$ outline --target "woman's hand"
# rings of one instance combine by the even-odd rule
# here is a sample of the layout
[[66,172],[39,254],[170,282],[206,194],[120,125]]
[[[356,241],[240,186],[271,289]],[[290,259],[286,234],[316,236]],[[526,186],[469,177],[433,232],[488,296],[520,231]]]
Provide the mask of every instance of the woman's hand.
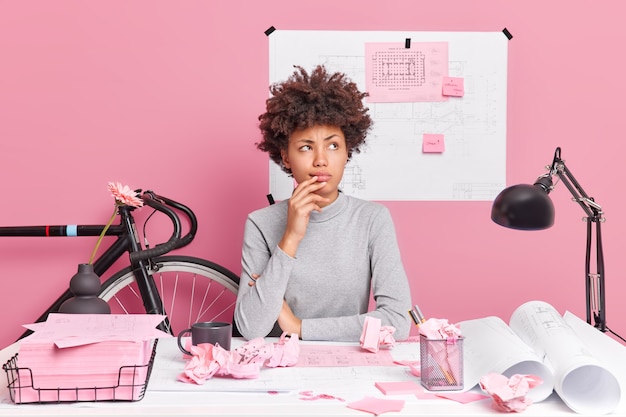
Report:
[[301,336],[301,325],[302,323],[300,319],[294,315],[292,311],[285,300],[283,302],[282,308],[277,321],[282,331],[287,333],[289,335],[296,333],[300,339]]
[[[296,333],[300,338],[301,328],[301,320],[295,316],[291,309],[288,305],[286,301],[283,300],[281,311],[279,314],[277,321],[282,331],[290,335]],[[254,273],[251,276],[252,280],[247,284],[250,286],[254,286],[261,275]]]
[[260,276],[259,274],[253,273],[251,276],[252,280],[248,282],[249,287],[250,286],[254,286],[256,284],[256,280],[261,277]]
[[288,203],[288,214],[286,230],[281,240],[278,245],[285,253],[294,258],[300,241],[305,237],[311,211],[321,211],[320,203],[327,203],[331,200],[314,193],[324,187],[327,182],[317,182],[317,177],[313,177],[297,185]]

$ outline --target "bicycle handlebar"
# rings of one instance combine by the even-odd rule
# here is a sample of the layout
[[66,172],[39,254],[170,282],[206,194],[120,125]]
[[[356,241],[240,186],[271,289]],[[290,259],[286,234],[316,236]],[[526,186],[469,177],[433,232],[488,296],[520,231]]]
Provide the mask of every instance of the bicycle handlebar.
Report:
[[[180,203],[168,198],[158,195],[151,191],[145,191],[141,196],[144,204],[168,216],[172,222],[174,229],[172,234],[168,241],[157,245],[153,248],[146,249],[139,251],[130,253],[130,260],[132,263],[165,254],[173,250],[188,245],[195,237],[198,225],[196,216],[190,208]],[[180,217],[173,209],[180,211],[188,218],[190,224],[188,233],[181,237],[181,229]]]

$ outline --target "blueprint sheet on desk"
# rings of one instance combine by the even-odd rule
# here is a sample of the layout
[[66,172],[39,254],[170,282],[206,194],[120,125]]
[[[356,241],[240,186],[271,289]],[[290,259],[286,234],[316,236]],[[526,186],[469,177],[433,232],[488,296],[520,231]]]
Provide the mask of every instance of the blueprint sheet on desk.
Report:
[[[373,394],[380,393],[373,384],[378,381],[420,381],[410,371],[407,366],[380,366],[389,364],[389,353],[397,360],[414,361],[419,360],[419,348],[417,343],[398,343],[390,352],[382,352],[380,362],[373,366],[362,366],[361,362],[349,359],[353,366],[337,366],[329,370],[328,366],[304,366],[273,368],[263,367],[256,379],[237,379],[229,377],[215,377],[208,379],[203,385],[181,382],[176,379],[183,371],[186,361],[179,349],[174,338],[160,339],[157,348],[157,354],[148,387],[148,391],[231,392],[273,392],[306,391],[325,392],[332,388],[333,394],[346,396],[365,393]],[[312,344],[326,351],[333,350],[332,344],[316,344]],[[363,352],[367,355],[377,356],[378,354]],[[233,340],[235,346],[240,342]],[[351,384],[344,384],[348,380]]]

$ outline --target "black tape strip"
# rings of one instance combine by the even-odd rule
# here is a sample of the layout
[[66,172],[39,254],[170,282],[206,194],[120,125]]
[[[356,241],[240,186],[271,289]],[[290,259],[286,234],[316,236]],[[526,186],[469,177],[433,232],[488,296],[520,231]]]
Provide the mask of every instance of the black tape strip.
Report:
[[266,36],[268,36],[276,30],[277,29],[273,26],[271,26],[264,32]]
[[405,41],[405,48],[410,49],[411,45],[411,40],[410,38],[406,38]]
[[507,28],[504,28],[502,32],[503,32],[508,39],[509,40],[511,40],[513,37],[511,33],[509,32]]

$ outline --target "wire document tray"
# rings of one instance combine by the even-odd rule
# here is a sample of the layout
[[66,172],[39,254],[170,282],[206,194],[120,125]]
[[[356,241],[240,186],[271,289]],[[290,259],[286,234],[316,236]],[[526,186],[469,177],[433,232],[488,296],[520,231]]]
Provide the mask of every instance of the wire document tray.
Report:
[[155,339],[148,364],[120,366],[117,377],[117,382],[107,386],[95,384],[95,386],[63,387],[48,388],[37,385],[37,377],[30,368],[17,366],[18,352],[1,367],[5,370],[7,376],[9,393],[12,401],[17,404],[28,403],[54,403],[77,402],[112,401],[124,401],[128,402],[141,400],[144,396],[148,384],[156,353],[157,340]]

